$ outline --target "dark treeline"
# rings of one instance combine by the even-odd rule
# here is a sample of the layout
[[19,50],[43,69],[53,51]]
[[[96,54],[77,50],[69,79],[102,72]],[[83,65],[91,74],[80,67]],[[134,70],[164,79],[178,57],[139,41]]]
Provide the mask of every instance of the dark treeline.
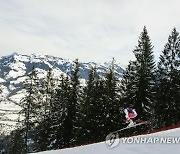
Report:
[[64,148],[96,142],[103,141],[110,132],[114,131],[126,126],[124,114],[122,110],[130,104],[132,104],[138,113],[138,118],[142,120],[150,120],[152,124],[131,129],[130,135],[136,132],[141,132],[180,123],[180,47],[180,40],[179,33],[174,28],[168,39],[160,56],[158,64],[155,63],[153,52],[153,47],[149,35],[145,26],[139,38],[138,43],[133,52],[135,56],[135,60],[130,62],[124,73],[122,80],[117,79],[115,73],[115,68],[113,67],[114,59],[111,66],[104,76],[99,76],[96,70],[96,66],[92,67],[89,73],[89,78],[84,85],[80,79],[79,72],[79,65],[78,60],[74,60],[74,66],[71,74],[65,75],[63,74],[56,80],[53,75],[53,70],[49,70],[45,78],[41,82],[38,78],[36,68],[33,67],[32,70],[24,84],[25,96],[20,103],[22,109],[20,114],[23,120],[20,121],[16,130],[11,133],[8,154],[24,154],[28,152],[33,152]]

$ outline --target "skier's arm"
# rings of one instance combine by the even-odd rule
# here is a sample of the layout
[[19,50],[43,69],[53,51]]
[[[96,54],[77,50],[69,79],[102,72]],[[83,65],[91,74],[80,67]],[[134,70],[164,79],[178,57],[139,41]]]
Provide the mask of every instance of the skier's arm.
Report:
[[137,111],[136,113],[135,109],[131,110],[134,112],[134,117],[138,116],[137,115]]
[[126,119],[129,118],[129,114],[127,109],[124,109],[124,111]]

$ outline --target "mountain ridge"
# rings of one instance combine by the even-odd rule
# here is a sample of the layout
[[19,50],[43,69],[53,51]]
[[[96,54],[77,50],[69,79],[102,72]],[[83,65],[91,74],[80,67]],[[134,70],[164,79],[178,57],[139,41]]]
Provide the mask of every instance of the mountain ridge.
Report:
[[[18,118],[18,110],[19,112],[20,108],[18,105],[18,103],[21,99],[23,97],[23,93],[22,89],[23,87],[23,83],[27,77],[27,76],[30,72],[33,66],[35,67],[38,73],[39,80],[45,77],[48,70],[51,69],[53,70],[54,77],[57,78],[63,73],[64,74],[69,74],[72,70],[73,65],[73,61],[68,59],[65,59],[48,55],[43,55],[33,54],[29,55],[14,53],[6,56],[2,56],[0,59],[0,83],[2,100],[0,104],[0,129],[2,130],[4,126],[8,125],[8,126],[12,124],[14,126]],[[98,64],[94,62],[79,62],[79,74],[81,78],[81,80],[85,80],[84,81],[88,79],[88,74],[91,67],[96,66],[97,70],[97,73],[101,76],[105,75],[105,74],[108,69],[108,68],[112,66],[112,62],[107,62]],[[119,64],[114,63],[113,66],[115,69],[115,73],[116,77],[120,79],[122,77],[124,70]]]

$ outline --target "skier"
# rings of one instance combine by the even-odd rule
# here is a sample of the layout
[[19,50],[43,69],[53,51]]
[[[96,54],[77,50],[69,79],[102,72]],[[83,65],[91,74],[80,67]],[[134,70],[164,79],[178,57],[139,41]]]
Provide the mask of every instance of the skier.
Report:
[[126,119],[126,123],[129,123],[128,127],[129,126],[131,126],[135,124],[135,121],[134,123],[132,119],[136,117],[137,116],[137,112],[135,111],[136,110],[131,107],[131,106],[129,107],[124,109],[124,111]]

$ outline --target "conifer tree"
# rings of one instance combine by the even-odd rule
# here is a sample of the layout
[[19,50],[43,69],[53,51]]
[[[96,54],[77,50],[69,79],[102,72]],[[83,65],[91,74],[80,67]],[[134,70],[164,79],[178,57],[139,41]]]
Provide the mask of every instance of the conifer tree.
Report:
[[121,119],[119,111],[120,106],[118,92],[117,83],[116,79],[114,75],[113,68],[110,68],[105,77],[101,77],[97,75],[96,68],[92,68],[89,73],[89,78],[84,88],[83,97],[83,102],[81,108],[81,118],[80,122],[81,124],[80,131],[78,134],[79,139],[79,143],[83,144],[84,143],[90,143],[94,142],[103,141],[108,133],[119,128]]
[[139,38],[138,44],[135,49],[134,52],[136,58],[135,63],[135,69],[136,73],[135,78],[134,85],[137,88],[135,92],[136,93],[136,97],[134,99],[135,104],[134,105],[138,113],[138,117],[141,119],[148,120],[153,118],[154,114],[154,94],[155,96],[154,90],[155,80],[154,76],[155,68],[155,63],[153,53],[153,49],[146,27],[144,27],[142,32]]
[[79,64],[77,60],[74,63],[73,69],[70,75],[70,79],[68,76],[66,77],[62,75],[61,78],[59,85],[56,91],[56,94],[55,99],[52,105],[52,111],[51,115],[52,125],[51,129],[52,131],[51,143],[52,147],[50,148],[66,148],[71,146],[75,144],[76,142],[76,132],[78,129],[79,124],[78,123],[79,112],[80,102],[80,91],[79,70]]
[[53,100],[54,92],[55,88],[56,88],[55,84],[56,80],[53,76],[53,74],[52,69],[49,69],[45,78],[43,82],[42,90],[43,92],[43,106],[42,104],[43,111],[43,115],[45,119],[47,115],[48,117],[50,113],[51,104]]
[[77,132],[76,137],[77,135],[77,142],[80,144],[89,143],[93,142],[97,140],[97,134],[94,132],[98,131],[98,127],[99,121],[97,116],[99,111],[98,103],[96,100],[98,96],[97,95],[97,84],[98,76],[96,72],[96,68],[94,67],[92,67],[89,73],[89,77],[87,81],[86,80],[86,85],[83,89],[83,95],[82,104],[80,110],[80,128]]
[[71,118],[70,120],[68,116],[69,114],[69,103],[71,91],[70,86],[70,80],[68,76],[66,78],[63,74],[56,90],[56,93],[55,98],[52,104],[51,111],[51,120],[50,118],[51,124],[51,144],[51,148],[53,149],[62,148],[66,148],[70,146],[71,138],[72,140],[71,136],[68,135],[71,133],[72,133],[71,130],[72,128],[70,127],[72,123],[71,122]]
[[122,108],[122,103],[121,105],[120,99],[118,83],[119,82],[115,75],[114,60],[113,58],[112,65],[106,73],[104,80],[104,91],[103,110],[103,114],[101,118],[101,122],[100,123],[105,126],[101,128],[103,129],[101,131],[102,135],[102,139],[106,137],[106,135],[113,131],[119,129],[121,126],[122,128],[122,117],[123,115],[119,112],[119,108]]
[[[0,104],[1,106],[1,102],[3,101],[3,89],[1,83],[0,84]],[[2,132],[0,130],[0,136]],[[0,118],[1,120],[1,115]],[[1,124],[0,126],[1,128]]]
[[37,71],[36,70],[33,65],[33,67],[29,75],[28,74],[28,78],[25,83],[25,97],[21,100],[20,105],[22,109],[20,112],[20,113],[24,118],[24,120],[22,122],[22,127],[24,127],[25,134],[24,137],[26,148],[25,147],[27,153],[28,151],[28,139],[30,138],[29,133],[31,129],[35,127],[34,126],[38,121],[40,119],[36,119],[39,117],[41,102],[41,96],[39,88],[40,85],[39,82],[37,75]]
[[79,117],[79,109],[81,104],[80,103],[81,87],[80,82],[79,67],[79,63],[77,58],[74,62],[74,63],[71,74],[70,73],[71,81],[71,92],[70,99],[68,105],[68,119],[72,122],[69,122],[70,126],[70,128],[68,128],[70,133],[69,135],[71,138],[71,145],[75,144],[76,142],[76,138],[75,136],[78,129],[79,123],[78,125]]
[[95,126],[98,128],[94,130],[94,134],[96,139],[95,141],[97,142],[102,141],[105,139],[105,134],[103,133],[105,128],[105,123],[103,121],[105,116],[104,112],[105,114],[105,107],[106,109],[105,101],[105,97],[106,99],[105,94],[106,94],[105,91],[105,83],[103,78],[101,76],[95,83],[95,91],[94,100],[96,104],[94,107],[96,107],[95,112],[95,116],[94,114],[95,120]]
[[174,28],[171,34],[168,39],[168,42],[166,43],[161,55],[160,56],[160,60],[158,64],[158,68],[157,87],[157,96],[156,113],[158,121],[158,125],[161,126],[166,126],[171,124],[175,124],[180,122],[179,119],[180,113],[179,115],[180,104],[179,100],[180,100],[180,53],[180,38],[179,34],[175,28]]
[[2,89],[2,85],[0,83],[0,104],[2,102],[3,98],[2,93],[3,93]]
[[23,134],[24,136],[23,130],[18,128],[19,129],[17,129],[11,133],[11,138],[9,150],[8,154],[26,154],[24,139],[24,138]]
[[136,65],[134,61],[130,61],[123,75],[123,77],[121,81],[120,87],[121,95],[121,100],[125,109],[126,106],[127,108],[129,104],[133,104],[135,103],[137,87],[136,84],[136,67],[135,67]]
[[47,75],[44,80],[43,83],[41,91],[43,95],[43,99],[41,109],[41,119],[35,129],[36,135],[34,139],[36,143],[36,151],[43,151],[47,150],[49,145],[50,145],[50,127],[52,123],[50,122],[52,122],[50,118],[51,118],[51,108],[54,100],[55,92],[55,80],[53,77],[52,71],[50,68],[49,71],[48,70]]
[[[63,86],[63,96],[62,109],[61,126],[61,147],[64,148],[70,147],[72,144],[72,136],[69,135],[72,133],[72,129],[73,129],[72,127],[70,128],[68,127],[72,126],[72,120],[71,118],[70,120],[70,115],[69,113],[71,112],[71,108],[70,104],[71,106],[70,100],[71,102],[71,95],[72,89],[71,85],[71,81],[69,77],[70,76],[67,76],[64,81]],[[73,138],[75,138],[75,134],[72,135],[74,135]],[[76,116],[75,114],[74,116]]]
[[[3,99],[2,92],[3,92],[2,89],[2,85],[0,83],[0,105]],[[0,134],[1,136],[1,132],[0,130]],[[1,120],[1,116],[0,118]]]
[[[130,61],[128,67],[125,72],[123,78],[121,82],[121,100],[126,108],[130,105],[131,105],[135,108],[138,114],[138,118],[142,120],[151,120],[153,125],[155,119],[154,119],[155,96],[155,63],[153,53],[153,48],[151,44],[150,38],[147,31],[146,27],[144,27],[138,41],[138,44],[133,52],[134,52],[135,56],[136,59],[134,61]],[[142,129],[146,130],[151,128],[150,124],[149,127],[143,127]]]

